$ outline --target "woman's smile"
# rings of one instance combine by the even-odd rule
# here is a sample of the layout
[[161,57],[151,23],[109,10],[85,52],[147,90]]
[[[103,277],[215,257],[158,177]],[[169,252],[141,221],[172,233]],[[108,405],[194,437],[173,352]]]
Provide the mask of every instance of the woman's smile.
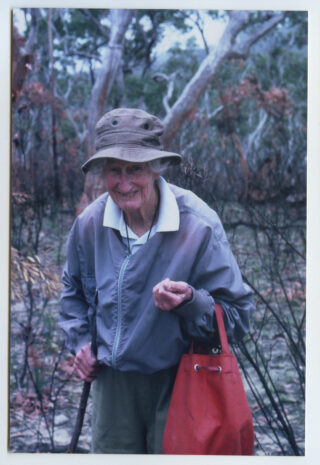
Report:
[[153,172],[147,163],[133,163],[112,159],[109,160],[105,170],[105,180],[107,189],[112,199],[125,214],[129,225],[134,229],[140,230],[142,224],[142,230],[149,227],[154,214],[158,199],[158,195],[155,186],[155,182],[159,175]]
[[139,191],[134,191],[136,192],[131,192],[127,193],[117,192],[117,195],[123,198],[124,199],[130,198],[134,197],[137,193]]
[[124,192],[118,191],[112,192],[114,193],[109,192],[114,201],[119,207],[125,211],[128,208],[132,209],[137,209],[141,206],[140,197],[140,193],[139,189],[131,192]]

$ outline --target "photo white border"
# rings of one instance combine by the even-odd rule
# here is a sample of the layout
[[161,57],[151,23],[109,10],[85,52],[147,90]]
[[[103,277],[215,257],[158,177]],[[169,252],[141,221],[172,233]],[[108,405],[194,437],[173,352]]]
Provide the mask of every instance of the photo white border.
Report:
[[[0,54],[1,60],[0,95],[1,121],[0,128],[1,158],[0,182],[1,206],[0,249],[0,290],[1,306],[0,347],[1,354],[0,409],[1,414],[0,429],[0,463],[4,465],[9,464],[24,464],[46,462],[46,464],[60,462],[80,465],[81,463],[108,464],[172,464],[234,464],[261,463],[267,460],[272,465],[289,463],[318,464],[320,455],[320,386],[320,313],[319,302],[320,272],[319,268],[320,256],[320,151],[320,120],[319,116],[320,98],[320,76],[319,72],[320,52],[320,0],[274,0],[270,1],[200,0],[69,0],[60,1],[56,0],[15,0],[0,0]],[[306,447],[306,455],[302,457],[286,457],[274,456],[270,457],[168,456],[95,455],[21,454],[7,452],[8,428],[7,418],[8,408],[8,347],[9,339],[8,328],[9,324],[8,311],[9,229],[10,175],[10,80],[11,58],[10,54],[11,32],[11,9],[20,7],[85,8],[131,8],[194,9],[307,10],[309,15],[308,125],[307,190],[308,219],[307,228],[307,370]]]

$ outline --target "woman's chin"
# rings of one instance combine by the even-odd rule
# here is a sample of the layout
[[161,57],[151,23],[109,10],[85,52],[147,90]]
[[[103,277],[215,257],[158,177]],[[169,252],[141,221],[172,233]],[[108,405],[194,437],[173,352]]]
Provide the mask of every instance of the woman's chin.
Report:
[[137,211],[141,206],[139,201],[138,203],[136,199],[129,199],[127,200],[123,200],[118,202],[118,204],[119,208],[125,212],[132,212]]

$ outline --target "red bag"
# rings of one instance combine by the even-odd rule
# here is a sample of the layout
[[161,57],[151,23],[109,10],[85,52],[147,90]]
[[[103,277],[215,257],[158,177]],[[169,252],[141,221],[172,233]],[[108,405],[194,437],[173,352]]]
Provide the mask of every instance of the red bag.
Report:
[[195,354],[192,347],[189,353],[182,356],[174,386],[166,423],[163,440],[163,453],[168,454],[231,455],[253,455],[254,443],[254,435],[252,417],[235,355],[230,354],[228,343],[223,320],[223,311],[221,306],[216,303],[215,308],[222,353],[217,355],[209,354]]

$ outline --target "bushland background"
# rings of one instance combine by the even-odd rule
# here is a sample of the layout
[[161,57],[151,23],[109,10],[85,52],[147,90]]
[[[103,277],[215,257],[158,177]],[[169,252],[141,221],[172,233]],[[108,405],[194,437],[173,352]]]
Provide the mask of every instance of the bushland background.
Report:
[[[183,167],[167,172],[168,180],[194,191],[219,212],[245,280],[254,288],[257,308],[250,333],[234,350],[238,357],[254,418],[256,455],[304,455],[305,343],[306,166],[308,14],[301,11],[233,11],[171,10],[27,9],[14,10],[12,37],[12,135],[11,182],[10,412],[9,450],[13,452],[65,452],[71,434],[82,384],[72,371],[72,356],[64,349],[63,338],[57,327],[60,286],[59,278],[64,260],[64,246],[68,231],[76,215],[104,189],[93,175],[84,179],[80,172],[81,163],[94,151],[93,128],[98,118],[107,110],[119,106],[140,107],[160,116],[166,125],[164,140],[167,147],[184,155]],[[90,438],[90,418],[87,414],[78,452],[88,453]]]

